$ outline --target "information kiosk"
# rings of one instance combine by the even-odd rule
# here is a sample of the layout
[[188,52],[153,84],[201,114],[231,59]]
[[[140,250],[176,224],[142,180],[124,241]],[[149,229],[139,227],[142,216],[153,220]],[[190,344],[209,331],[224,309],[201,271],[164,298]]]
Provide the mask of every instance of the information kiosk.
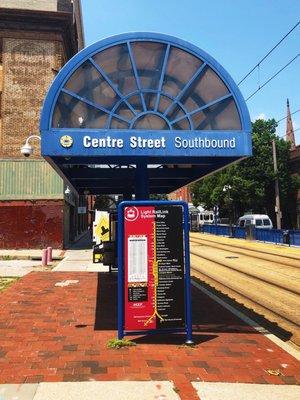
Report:
[[165,201],[141,201],[137,202],[122,202],[118,208],[118,336],[121,340],[125,334],[147,333],[186,331],[188,344],[192,342],[190,279],[188,206],[185,202]]

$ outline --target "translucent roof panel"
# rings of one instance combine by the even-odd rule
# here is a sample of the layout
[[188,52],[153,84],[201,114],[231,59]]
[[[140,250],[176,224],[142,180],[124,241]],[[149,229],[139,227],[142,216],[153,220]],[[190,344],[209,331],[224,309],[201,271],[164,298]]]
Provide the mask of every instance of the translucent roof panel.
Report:
[[85,62],[82,66],[79,67],[67,82],[65,86],[65,89],[88,100],[93,102],[95,101],[102,106],[109,110],[114,106],[119,99],[119,97],[113,89],[107,82],[96,68],[89,62]]
[[136,81],[135,77],[133,73],[131,60],[130,58],[127,44],[123,44],[119,45],[113,46],[96,54],[93,58],[96,64],[100,66],[120,92],[124,95],[134,92],[137,88]]
[[196,130],[236,130],[240,129],[241,124],[238,112],[235,104],[232,99],[226,99],[191,116]]
[[134,122],[133,127],[134,129],[151,130],[162,130],[169,129],[167,122],[164,119],[157,115],[151,114],[145,114],[140,117]]
[[210,68],[206,67],[198,77],[184,94],[181,101],[189,113],[190,112],[204,106],[214,100],[221,98],[229,93],[228,89],[221,79],[219,79],[216,73]]
[[160,43],[150,42],[136,42],[131,45],[133,55],[133,59],[135,63],[140,86],[143,89],[150,89],[157,90],[158,86],[166,50],[166,45]]
[[198,70],[203,63],[203,61],[187,52],[177,48],[171,47],[166,70],[163,83],[163,92],[171,95],[175,97],[179,94],[184,87]]
[[111,45],[91,55],[87,56],[80,66],[76,68],[64,82],[57,100],[52,119],[52,127],[61,128],[130,129],[165,130],[242,130],[241,120],[235,97],[216,69],[208,62],[192,52],[168,43],[154,40],[141,40],[137,39]]
[[108,114],[96,108],[91,106],[86,103],[64,93],[61,93],[59,97],[54,111],[53,118],[53,127],[58,128],[97,128],[102,129],[106,126],[108,118]]

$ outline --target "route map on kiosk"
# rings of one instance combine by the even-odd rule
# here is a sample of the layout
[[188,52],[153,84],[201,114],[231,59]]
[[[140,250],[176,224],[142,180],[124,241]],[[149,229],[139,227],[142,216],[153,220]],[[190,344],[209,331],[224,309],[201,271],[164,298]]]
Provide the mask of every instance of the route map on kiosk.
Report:
[[125,264],[124,277],[125,281],[124,292],[125,317],[124,324],[125,330],[143,330],[173,328],[181,328],[185,326],[185,294],[184,275],[185,271],[184,264],[183,221],[183,210],[181,206],[163,205],[161,206],[152,206],[126,207],[124,211],[124,252]]

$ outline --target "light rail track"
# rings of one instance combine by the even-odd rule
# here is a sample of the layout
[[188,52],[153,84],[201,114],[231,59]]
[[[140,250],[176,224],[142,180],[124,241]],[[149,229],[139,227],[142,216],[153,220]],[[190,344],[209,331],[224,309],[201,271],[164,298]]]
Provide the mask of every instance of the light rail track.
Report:
[[248,243],[230,240],[213,236],[192,233],[190,237],[191,251],[191,274],[250,309],[261,315],[266,319],[274,323],[292,335],[291,340],[300,345],[300,252],[287,251],[266,246],[258,246]]
[[[213,235],[213,239],[209,238],[209,235],[205,235],[195,234],[192,233],[190,237],[190,242],[207,245],[211,244],[211,247],[227,250],[233,251],[237,253],[248,255],[257,258],[269,261],[274,261],[277,263],[281,263],[285,265],[295,266],[296,268],[300,268],[300,251],[298,249],[299,255],[295,254],[281,254],[280,247],[278,250],[270,249],[263,249],[256,246],[251,248],[251,242],[246,245],[246,241],[242,244],[242,240],[238,240],[239,243],[233,241],[229,244],[221,241]],[[220,237],[221,240],[225,238]]]

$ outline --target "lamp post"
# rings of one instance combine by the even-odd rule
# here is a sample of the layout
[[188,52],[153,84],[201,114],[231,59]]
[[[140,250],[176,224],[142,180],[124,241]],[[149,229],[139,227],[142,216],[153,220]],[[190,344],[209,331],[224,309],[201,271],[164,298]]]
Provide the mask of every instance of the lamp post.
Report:
[[233,237],[232,222],[232,200],[230,196],[230,190],[233,188],[229,185],[225,185],[223,188],[223,192],[228,193],[229,212],[229,237]]
[[273,159],[273,163],[275,179],[275,207],[276,219],[276,223],[277,229],[281,229],[281,213],[280,202],[279,187],[278,170],[277,163],[276,144],[275,139],[273,139],[272,142]]

